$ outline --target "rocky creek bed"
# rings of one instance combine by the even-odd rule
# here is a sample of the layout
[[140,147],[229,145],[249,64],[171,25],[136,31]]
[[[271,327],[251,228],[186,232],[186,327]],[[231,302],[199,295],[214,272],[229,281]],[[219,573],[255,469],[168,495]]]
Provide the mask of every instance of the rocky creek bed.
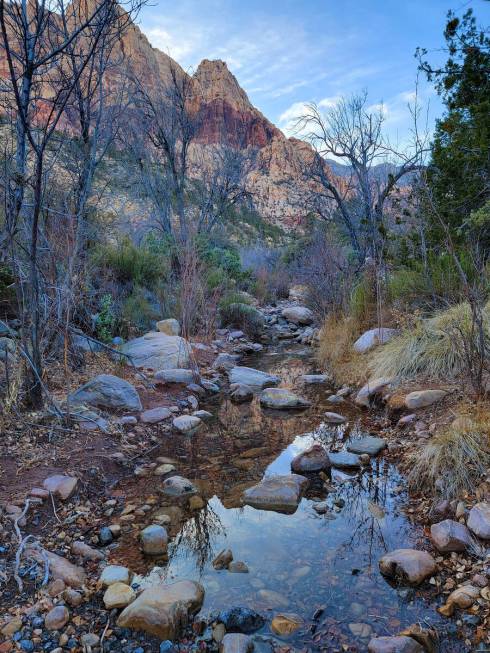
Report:
[[[137,653],[153,651],[223,649],[224,653],[268,653],[274,650],[371,651],[376,652],[485,651],[484,643],[471,648],[481,620],[477,610],[458,612],[450,619],[435,610],[444,604],[448,593],[442,594],[444,557],[435,551],[409,503],[405,482],[396,465],[399,446],[391,443],[384,415],[373,416],[354,404],[348,392],[332,397],[335,389],[316,369],[310,346],[292,341],[287,326],[279,324],[281,336],[258,353],[247,353],[239,364],[274,377],[278,391],[264,394],[255,386],[252,402],[232,395],[244,386],[199,398],[199,429],[188,410],[173,427],[154,427],[145,455],[121,475],[105,470],[104,484],[93,471],[93,488],[88,477],[62,497],[55,485],[33,502],[22,519],[22,501],[17,500],[16,522],[22,537],[31,534],[47,550],[63,554],[62,561],[51,559],[50,572],[59,578],[40,588],[46,561],[41,549],[19,568],[25,586],[20,594],[12,576],[3,588],[0,603],[4,611],[0,651],[119,651]],[[402,549],[429,551],[433,558],[425,572],[417,559],[414,583],[382,575],[379,562],[388,553]],[[16,542],[6,524],[0,549],[0,573],[11,571]],[[145,592],[152,611],[150,617],[135,614]],[[172,601],[159,595],[160,588],[174,582]],[[387,448],[378,453],[379,440],[365,440],[367,435],[387,437]],[[230,382],[250,381],[250,372],[238,371]],[[55,574],[69,557],[76,565]],[[267,407],[279,400],[280,411]],[[461,579],[465,578],[463,562],[459,561]],[[481,586],[486,587],[486,574],[481,573]]]

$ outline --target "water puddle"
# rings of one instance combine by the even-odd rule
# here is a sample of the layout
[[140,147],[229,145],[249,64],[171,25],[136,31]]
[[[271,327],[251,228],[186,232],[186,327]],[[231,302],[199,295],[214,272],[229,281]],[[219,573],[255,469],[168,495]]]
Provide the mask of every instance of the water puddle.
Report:
[[[371,635],[391,635],[414,623],[436,624],[442,635],[443,651],[462,651],[461,645],[450,632],[451,625],[436,614],[431,588],[417,589],[391,586],[379,573],[378,560],[386,551],[423,544],[423,534],[410,523],[400,509],[406,497],[403,480],[396,468],[381,456],[361,473],[353,476],[333,469],[327,488],[317,476],[294,514],[286,515],[240,505],[242,490],[255,484],[265,475],[289,474],[292,457],[315,443],[340,445],[341,441],[363,431],[360,415],[349,402],[332,407],[326,400],[332,389],[322,385],[300,387],[298,377],[313,370],[310,351],[299,346],[286,346],[277,352],[263,353],[247,360],[245,364],[279,375],[286,386],[295,388],[313,402],[311,408],[303,412],[287,414],[262,410],[255,399],[252,404],[236,406],[221,397],[213,404],[202,406],[216,414],[206,431],[190,439],[172,438],[161,453],[179,459],[179,472],[198,483],[207,506],[185,520],[173,537],[168,562],[159,572],[167,580],[186,578],[201,580],[206,592],[203,614],[237,605],[250,607],[271,617],[278,612],[298,613],[305,621],[305,626],[286,641],[295,646],[335,650],[364,651]],[[235,560],[247,564],[250,573],[233,573],[213,570],[212,560],[223,548],[231,548]],[[349,427],[322,426],[322,416],[325,410],[333,410],[349,416]],[[326,515],[317,514],[313,507],[317,501],[327,501],[329,509]],[[269,635],[268,624],[262,630]]]

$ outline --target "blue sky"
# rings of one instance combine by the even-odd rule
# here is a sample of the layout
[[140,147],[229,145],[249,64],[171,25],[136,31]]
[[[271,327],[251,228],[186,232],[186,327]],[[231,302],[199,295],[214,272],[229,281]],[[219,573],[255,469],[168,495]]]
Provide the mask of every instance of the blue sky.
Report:
[[[145,7],[140,17],[140,25],[152,44],[170,54],[187,70],[195,69],[203,58],[225,60],[254,105],[288,134],[292,118],[300,114],[302,103],[313,101],[329,106],[340,96],[367,88],[371,104],[383,103],[387,128],[392,139],[405,140],[410,124],[407,104],[415,89],[417,69],[414,53],[417,46],[427,47],[436,59],[442,57],[443,31],[447,11],[450,7],[460,13],[471,5],[481,24],[490,25],[490,3],[483,0],[176,0],[155,0],[154,5]],[[419,81],[419,96],[429,109],[431,126],[441,110],[440,101],[422,77]]]

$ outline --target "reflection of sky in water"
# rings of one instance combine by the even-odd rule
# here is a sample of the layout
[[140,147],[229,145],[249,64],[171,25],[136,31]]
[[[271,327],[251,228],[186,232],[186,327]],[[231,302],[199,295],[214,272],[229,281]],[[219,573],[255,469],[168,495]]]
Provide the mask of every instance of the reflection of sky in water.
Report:
[[[206,590],[203,612],[238,605],[251,607],[266,614],[282,610],[299,613],[308,621],[317,607],[324,606],[327,617],[337,624],[349,644],[356,640],[361,650],[366,650],[366,640],[357,640],[347,628],[350,622],[368,623],[378,635],[392,634],[420,619],[439,620],[434,608],[426,605],[422,597],[412,600],[416,595],[413,590],[401,594],[381,577],[378,570],[378,558],[390,549],[414,546],[418,534],[396,507],[400,502],[399,492],[392,492],[402,481],[396,470],[380,457],[358,479],[338,471],[331,472],[336,491],[328,495],[317,476],[293,516],[258,510],[248,506],[227,508],[222,504],[229,505],[230,483],[219,486],[205,508],[186,521],[170,546],[168,567],[160,573],[168,579],[187,578],[201,580]],[[311,410],[298,414],[276,415],[261,411],[256,400],[247,407],[236,407],[224,401],[219,410],[219,439],[211,440],[219,450],[229,437],[235,443],[248,432],[255,439],[247,446],[276,446],[276,457],[265,467],[264,476],[290,473],[290,462],[293,457],[316,442],[327,446],[344,438],[348,433],[344,427],[319,426],[313,431],[307,431],[320,423],[329,389],[321,386],[304,390],[314,402]],[[263,356],[246,363],[280,375],[286,385],[294,386],[299,375],[312,369],[292,348],[294,355]],[[222,548],[231,548],[235,559],[245,562],[249,569],[248,575],[213,570],[211,562]],[[312,508],[314,500],[326,500],[330,507],[329,514],[320,516]],[[200,478],[203,473],[202,462],[196,457],[193,478]],[[300,632],[292,641],[299,646],[305,642],[305,634]],[[334,500],[341,498],[346,503],[340,511],[335,511]],[[243,475],[235,483],[244,483]],[[230,463],[225,456],[221,464]],[[349,411],[345,404],[341,412]]]

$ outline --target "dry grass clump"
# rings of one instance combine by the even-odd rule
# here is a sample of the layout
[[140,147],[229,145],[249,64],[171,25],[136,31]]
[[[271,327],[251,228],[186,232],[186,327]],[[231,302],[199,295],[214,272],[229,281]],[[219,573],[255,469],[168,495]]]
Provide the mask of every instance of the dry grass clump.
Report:
[[364,380],[365,365],[358,364],[362,356],[355,352],[353,345],[359,334],[358,321],[351,317],[339,317],[330,316],[325,321],[319,335],[319,344],[317,352],[317,358],[322,367],[327,368],[334,380],[340,384],[349,383],[356,383]]
[[408,479],[412,489],[437,494],[446,499],[461,498],[465,492],[473,492],[476,484],[485,475],[490,464],[490,413],[480,411],[474,419],[467,417],[460,417],[454,420],[452,424],[436,435],[424,446],[412,454],[409,462],[411,469]]
[[[419,375],[431,378],[454,378],[464,373],[467,365],[465,353],[472,338],[477,338],[477,333],[472,331],[472,322],[470,309],[468,303],[460,303],[429,318],[420,320],[414,327],[406,329],[398,336],[376,350],[369,365],[369,369],[374,377],[394,377],[400,380],[409,380]],[[490,341],[490,312],[487,304],[484,315],[486,333]]]

